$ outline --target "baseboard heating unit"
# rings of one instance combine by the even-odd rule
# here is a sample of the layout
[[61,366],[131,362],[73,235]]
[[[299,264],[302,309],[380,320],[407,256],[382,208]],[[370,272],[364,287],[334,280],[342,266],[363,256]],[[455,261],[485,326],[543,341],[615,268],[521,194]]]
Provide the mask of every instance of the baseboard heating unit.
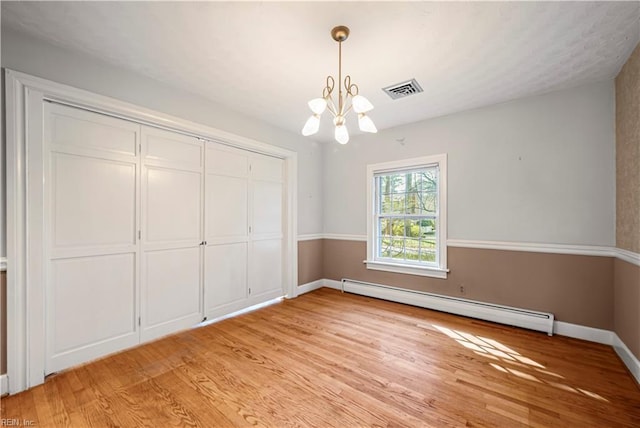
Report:
[[342,291],[411,305],[474,318],[548,333],[549,336],[553,335],[554,315],[550,313],[540,312],[465,299],[406,289],[348,279],[342,279]]

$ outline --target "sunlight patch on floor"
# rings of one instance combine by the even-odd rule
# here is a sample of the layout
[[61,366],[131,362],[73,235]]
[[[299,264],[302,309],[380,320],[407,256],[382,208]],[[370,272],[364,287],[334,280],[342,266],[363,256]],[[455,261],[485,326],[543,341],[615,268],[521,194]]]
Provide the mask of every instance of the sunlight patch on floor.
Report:
[[[525,356],[505,345],[493,339],[474,335],[469,333],[451,329],[436,325],[431,325],[437,330],[453,339],[459,344],[466,348],[471,350],[478,355],[504,364],[488,363],[494,369],[503,373],[512,375],[528,381],[547,384],[556,388],[578,394],[582,394],[588,397],[601,401],[609,402],[609,400],[594,392],[571,386],[555,381],[540,379],[539,374],[543,374],[558,379],[565,379],[563,375],[546,370],[545,366]],[[507,365],[517,366],[525,370],[530,370],[538,372],[536,373],[530,373],[510,367]]]

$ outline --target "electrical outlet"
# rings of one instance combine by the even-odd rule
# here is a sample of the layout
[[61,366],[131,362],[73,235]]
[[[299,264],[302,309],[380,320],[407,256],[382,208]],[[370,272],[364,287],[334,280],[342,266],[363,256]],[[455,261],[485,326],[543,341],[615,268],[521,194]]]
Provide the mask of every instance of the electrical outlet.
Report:
[[465,294],[465,288],[463,284],[460,284],[459,288],[460,292],[460,294]]

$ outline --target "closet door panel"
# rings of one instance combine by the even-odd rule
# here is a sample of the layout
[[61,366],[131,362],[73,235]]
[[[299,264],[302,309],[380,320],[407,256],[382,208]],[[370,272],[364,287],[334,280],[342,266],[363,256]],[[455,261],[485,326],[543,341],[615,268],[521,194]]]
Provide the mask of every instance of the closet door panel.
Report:
[[53,351],[54,358],[73,350],[99,342],[119,337],[135,331],[135,256],[131,254],[71,258],[54,261],[52,268],[53,314],[52,312],[54,342]]
[[215,242],[222,238],[236,237],[240,239],[246,238],[248,227],[248,186],[246,178],[221,175],[208,173],[206,185],[206,204],[207,214],[206,219],[207,241]]
[[283,211],[283,160],[267,156],[254,154],[251,158],[251,197],[250,208],[253,228],[250,238],[249,271],[249,283],[250,293],[254,301],[258,302],[284,295],[282,280],[283,262],[283,235],[282,231]]
[[137,320],[139,303],[137,298],[139,265],[136,234],[139,219],[138,202],[139,161],[136,151],[139,142],[140,126],[130,122],[53,103],[44,103],[45,175],[45,229],[49,230],[46,242],[48,260],[45,269],[45,347],[46,351],[45,370],[46,375],[134,345],[139,341]]
[[128,245],[135,245],[136,221],[136,165],[107,159],[98,159],[64,153],[51,153],[52,195],[52,209],[53,247]]
[[216,143],[211,142],[207,143],[206,160],[205,164],[207,173],[214,173],[220,175],[243,177],[247,177],[249,165],[248,160],[248,151],[226,146]]
[[199,241],[201,236],[201,174],[197,172],[176,170],[154,167],[146,167],[143,185],[146,189],[146,200],[145,207],[146,220],[143,228],[146,233],[146,239],[147,243],[164,242],[174,242],[178,241],[187,242]]
[[251,296],[256,298],[269,292],[282,292],[282,239],[269,239],[271,240],[254,241],[251,246],[250,269],[249,268],[250,276],[249,286],[251,290]]
[[204,150],[203,143],[196,138],[150,127],[142,127],[142,234],[141,341],[147,341],[191,327],[202,320],[202,215]]
[[205,250],[205,315],[209,318],[217,317],[246,307],[248,294],[247,273],[249,214],[249,152],[215,143],[207,143],[206,159],[205,234],[206,245]]
[[253,185],[253,236],[259,238],[263,235],[276,235],[280,236],[282,233],[282,183],[254,180]]
[[220,309],[243,300],[247,298],[247,242],[213,245],[207,247],[205,262],[205,274],[207,289],[205,304],[205,313],[210,317],[220,314]]
[[200,170],[203,163],[203,150],[201,144],[194,144],[194,138],[156,129],[145,128],[150,132],[145,133],[146,140],[144,158],[147,163],[153,163],[157,165],[163,164],[172,167],[176,167],[182,169],[191,169]]
[[51,147],[55,150],[62,148],[66,151],[73,151],[92,152],[96,157],[109,156],[123,156],[131,159],[137,157],[138,135],[140,126],[135,123],[83,110],[56,104],[50,104],[46,108],[54,113],[49,116],[50,124]]
[[147,282],[150,286],[146,288],[146,295],[142,297],[149,303],[146,324],[149,327],[153,327],[182,318],[200,314],[200,248],[190,248],[172,249],[146,252],[145,259]]

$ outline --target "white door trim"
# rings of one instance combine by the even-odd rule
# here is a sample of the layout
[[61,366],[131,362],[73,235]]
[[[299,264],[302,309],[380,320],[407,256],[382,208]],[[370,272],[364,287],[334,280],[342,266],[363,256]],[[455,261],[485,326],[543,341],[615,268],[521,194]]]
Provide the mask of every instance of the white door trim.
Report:
[[44,238],[46,234],[43,207],[43,136],[42,103],[48,100],[146,124],[281,158],[285,161],[286,206],[285,256],[289,263],[284,272],[283,292],[289,299],[297,296],[297,153],[292,151],[121,101],[5,68],[7,162],[7,374],[10,379],[9,393],[14,394],[44,382],[45,341],[44,330],[44,288],[43,269],[45,257]]

